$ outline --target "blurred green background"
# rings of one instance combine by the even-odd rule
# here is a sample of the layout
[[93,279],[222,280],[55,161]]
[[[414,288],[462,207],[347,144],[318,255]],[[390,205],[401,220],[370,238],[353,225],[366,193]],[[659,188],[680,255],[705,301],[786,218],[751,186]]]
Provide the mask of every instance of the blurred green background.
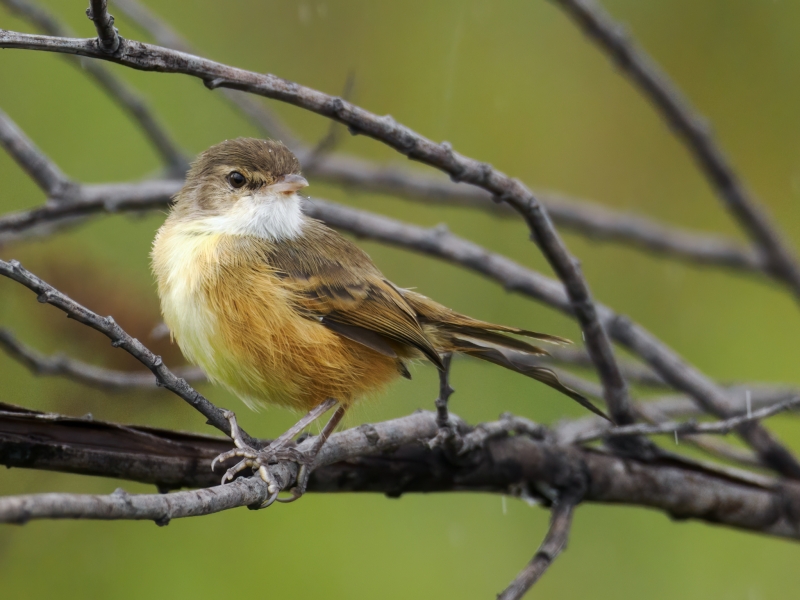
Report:
[[[554,6],[541,0],[414,0],[396,3],[349,0],[316,2],[196,1],[151,2],[151,6],[210,58],[257,71],[269,72],[339,95],[350,72],[355,76],[354,102],[379,114],[388,114],[434,140],[448,140],[461,152],[486,161],[537,189],[557,190],[689,227],[742,237],[682,147],[640,96]],[[546,528],[548,512],[493,495],[451,494],[393,499],[364,495],[310,495],[297,503],[254,513],[243,509],[158,527],[151,523],[35,522],[22,527],[0,526],[0,593],[4,598],[85,597],[219,597],[222,593],[327,598],[493,598],[531,557]],[[792,240],[800,241],[800,3],[784,1],[722,0],[606,1],[606,8],[623,21],[712,123],[725,150]],[[578,510],[570,547],[530,595],[543,598],[760,599],[794,597],[800,581],[800,545],[692,522],[672,522],[663,514],[636,508],[587,505]],[[681,264],[566,234],[567,243],[581,259],[596,297],[645,325],[705,372],[720,380],[758,380],[800,383],[797,360],[800,315],[789,293],[755,278]],[[58,55],[6,50],[0,53],[0,105],[69,176],[84,182],[124,181],[150,176],[160,168],[158,158],[128,117],[74,66]],[[17,260],[100,314],[112,314],[130,333],[145,340],[160,316],[148,264],[149,244],[164,214],[104,217],[54,237],[0,248],[0,258]],[[369,243],[362,244],[389,277],[476,317],[581,338],[568,319],[456,267]],[[42,410],[205,432],[200,416],[169,393],[110,393],[55,379],[37,378],[0,354],[0,400]],[[170,132],[191,156],[221,139],[259,132],[197,79],[133,71],[111,65],[114,71],[145,94]],[[541,386],[489,365],[463,361],[455,364],[453,410],[474,423],[509,410],[545,423],[582,414],[578,407]],[[309,193],[430,226],[445,222],[452,230],[541,271],[550,272],[520,223],[455,209],[430,208],[387,197],[342,190],[312,181]],[[61,351],[113,368],[138,369],[137,364],[95,332],[69,321],[14,283],[0,280],[0,323],[43,352]],[[384,397],[353,409],[348,424],[385,419],[432,407],[437,382],[432,368],[417,366],[414,381],[397,383]],[[0,495],[53,491],[108,493],[120,485],[133,492],[154,492],[152,488],[124,482],[43,472],[1,471]],[[10,158],[0,153],[0,211],[37,206],[44,196]],[[280,409],[251,413],[219,387],[201,387],[216,404],[235,409],[249,432],[276,436],[294,417]],[[310,144],[325,134],[329,122],[291,106],[270,104]],[[45,4],[85,37],[94,35],[83,2],[51,0]],[[371,139],[346,136],[339,150],[385,162],[402,158]],[[800,448],[800,430],[789,417],[771,421],[788,444]],[[32,32],[32,28],[0,7],[0,27]],[[174,366],[182,362],[178,351],[162,342],[148,342]],[[114,9],[123,36],[149,39]]]

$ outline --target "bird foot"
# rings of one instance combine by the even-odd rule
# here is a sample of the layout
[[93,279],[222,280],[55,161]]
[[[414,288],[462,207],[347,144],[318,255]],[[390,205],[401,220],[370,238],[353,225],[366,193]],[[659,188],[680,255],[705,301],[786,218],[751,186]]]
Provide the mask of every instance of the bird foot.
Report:
[[[226,410],[225,415],[231,425],[231,437],[236,447],[215,457],[211,465],[212,471],[220,463],[236,458],[241,459],[238,463],[226,470],[221,480],[221,485],[231,481],[241,472],[247,469],[251,469],[258,474],[267,485],[269,495],[267,499],[259,508],[266,508],[277,500],[281,502],[291,502],[302,496],[305,491],[309,475],[308,465],[313,463],[316,453],[304,453],[286,445],[289,440],[282,436],[267,447],[260,449],[256,449],[248,445],[243,439],[234,413]],[[292,497],[285,499],[279,499],[278,494],[284,490],[284,484],[272,473],[276,464],[290,462],[298,464],[297,485],[291,489]]]

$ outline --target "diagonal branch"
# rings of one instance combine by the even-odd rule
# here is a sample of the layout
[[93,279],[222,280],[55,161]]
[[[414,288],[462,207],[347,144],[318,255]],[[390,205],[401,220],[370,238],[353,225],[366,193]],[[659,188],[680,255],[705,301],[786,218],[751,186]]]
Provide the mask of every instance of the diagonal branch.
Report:
[[[91,386],[109,389],[129,389],[134,388],[155,389],[161,385],[151,372],[128,372],[102,368],[79,361],[60,354],[49,356],[45,356],[21,343],[6,329],[0,327],[0,346],[7,354],[21,363],[37,375],[62,376],[77,382]],[[205,381],[207,376],[198,368],[188,367],[172,370],[176,376],[190,382]]]
[[563,500],[554,504],[552,508],[550,525],[547,533],[539,549],[525,569],[520,572],[512,583],[501,593],[497,596],[498,600],[517,600],[523,597],[528,590],[537,582],[552,563],[566,547],[571,527],[575,506],[573,501]]
[[[159,384],[179,396],[204,416],[208,423],[226,434],[230,434],[230,425],[224,415],[224,411],[218,408],[190,386],[184,379],[178,377],[165,366],[160,356],[155,355],[138,340],[128,334],[110,317],[101,317],[73,300],[23,268],[18,261],[7,262],[0,260],[0,274],[21,284],[37,294],[37,300],[42,303],[48,303],[65,312],[67,316],[104,334],[111,340],[113,346],[124,349],[152,372]],[[248,434],[242,432],[243,437],[249,439],[248,443],[256,443]]]
[[[230,89],[222,89],[221,93],[226,101],[244,114],[257,126],[268,135],[275,139],[280,140],[300,155],[308,154],[310,150],[278,116],[261,103],[241,91]],[[160,45],[190,54],[197,54],[189,42],[180,35],[146,6],[137,0],[117,0],[114,5],[122,11],[125,16],[147,33]]]
[[52,200],[57,200],[74,185],[64,173],[43,153],[34,144],[4,112],[0,111],[0,143],[11,156]]
[[682,95],[674,84],[652,59],[631,40],[621,25],[617,23],[593,0],[553,0],[598,44],[653,104],[673,131],[679,136],[713,187],[742,227],[766,255],[770,270],[790,287],[796,296],[800,297],[800,268],[792,250],[786,242],[775,224],[753,195],[747,190],[734,169],[716,143],[706,122]]
[[[177,174],[183,174],[189,165],[183,153],[164,128],[157,120],[149,108],[146,101],[135,89],[120,78],[116,77],[105,65],[96,61],[67,56],[69,60],[80,66],[81,70],[91,76],[108,95],[113,100],[128,114],[134,119],[150,142],[165,162]],[[59,36],[72,36],[72,31],[45,9],[30,0],[0,0],[11,11],[35,25],[40,30],[50,35]]]
[[98,48],[94,40],[29,35],[0,30],[0,47],[52,51],[104,59],[140,70],[188,74],[202,79],[210,89],[225,87],[239,89],[286,102],[348,125],[352,132],[366,135],[382,142],[408,157],[444,171],[457,181],[463,181],[484,189],[519,212],[526,222],[533,238],[565,287],[573,311],[583,331],[587,347],[604,387],[604,397],[612,417],[618,424],[628,424],[634,421],[626,385],[617,365],[611,344],[598,316],[588,286],[577,261],[572,257],[537,198],[520,181],[513,179],[489,165],[459,154],[447,143],[437,144],[394,121],[390,116],[380,117],[341,99],[269,74],[258,74],[180,52],[148,44],[120,39],[119,47],[113,55]]

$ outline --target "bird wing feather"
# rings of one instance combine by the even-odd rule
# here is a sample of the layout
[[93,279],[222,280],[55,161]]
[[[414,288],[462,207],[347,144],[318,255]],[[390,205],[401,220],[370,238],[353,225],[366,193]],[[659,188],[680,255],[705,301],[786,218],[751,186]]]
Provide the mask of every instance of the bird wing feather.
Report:
[[393,349],[385,340],[416,348],[440,368],[444,368],[440,356],[431,342],[426,336],[414,310],[395,287],[387,281],[366,253],[336,232],[316,220],[308,219],[304,222],[303,235],[266,248],[264,258],[282,280],[295,292],[299,310],[311,318],[317,318],[325,326],[341,335],[391,357]]

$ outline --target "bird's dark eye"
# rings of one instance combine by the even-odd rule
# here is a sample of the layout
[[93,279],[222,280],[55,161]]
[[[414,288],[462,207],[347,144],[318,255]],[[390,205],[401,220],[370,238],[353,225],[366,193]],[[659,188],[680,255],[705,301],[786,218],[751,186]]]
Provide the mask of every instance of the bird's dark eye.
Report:
[[237,171],[233,171],[227,177],[228,181],[233,188],[241,188],[247,181],[244,175]]

